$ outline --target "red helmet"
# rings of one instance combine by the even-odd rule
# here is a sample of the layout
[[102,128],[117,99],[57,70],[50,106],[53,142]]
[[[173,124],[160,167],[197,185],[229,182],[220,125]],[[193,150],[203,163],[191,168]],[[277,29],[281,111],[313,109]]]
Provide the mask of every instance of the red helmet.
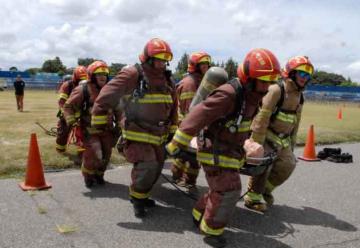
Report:
[[188,60],[188,66],[187,71],[190,73],[192,73],[196,71],[196,68],[198,64],[205,63],[211,64],[211,59],[210,55],[205,52],[196,52],[191,54]]
[[275,81],[279,79],[280,73],[280,65],[277,59],[273,53],[269,50],[260,48],[261,49],[254,49],[249,52],[246,56],[242,64],[238,65],[237,74],[242,84],[247,84],[249,78],[258,79],[265,81]]
[[170,47],[167,42],[161,39],[157,38],[154,38],[149,41],[145,45],[143,53],[139,55],[139,58],[142,63],[146,62],[149,58],[157,58],[162,60],[171,61],[173,57],[172,51],[171,51]]
[[288,60],[284,69],[282,72],[283,77],[289,77],[290,72],[294,70],[303,71],[311,75],[313,74],[314,70],[314,68],[311,62],[307,56],[297,56]]
[[88,79],[87,74],[87,70],[85,66],[77,66],[74,70],[73,72],[72,79],[74,82],[78,82],[82,80],[86,80]]
[[90,80],[94,74],[101,73],[109,74],[109,68],[105,62],[101,61],[95,61],[89,65],[87,69],[88,77]]

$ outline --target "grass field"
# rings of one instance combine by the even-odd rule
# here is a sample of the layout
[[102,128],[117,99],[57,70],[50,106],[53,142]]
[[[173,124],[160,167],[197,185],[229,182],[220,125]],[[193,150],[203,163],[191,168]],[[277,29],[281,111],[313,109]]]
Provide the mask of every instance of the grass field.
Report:
[[[43,166],[47,169],[80,168],[74,164],[75,150],[70,146],[68,156],[59,155],[55,150],[55,137],[47,136],[34,122],[39,122],[47,128],[56,127],[57,120],[56,116],[57,110],[57,94],[53,91],[38,91],[26,90],[24,100],[24,112],[20,112],[16,111],[16,103],[13,91],[8,91],[0,92],[0,177],[18,176],[23,174],[27,162],[28,148],[31,133],[37,133],[38,142],[40,150]],[[316,143],[333,143],[355,141],[360,141],[360,108],[359,104],[341,103],[318,103],[309,102],[305,103],[303,115],[298,137],[298,143],[303,145],[309,127],[312,123],[315,127]],[[124,160],[114,149],[111,163],[116,165],[123,164]],[[341,106],[343,119],[338,121],[337,117],[338,111]]]

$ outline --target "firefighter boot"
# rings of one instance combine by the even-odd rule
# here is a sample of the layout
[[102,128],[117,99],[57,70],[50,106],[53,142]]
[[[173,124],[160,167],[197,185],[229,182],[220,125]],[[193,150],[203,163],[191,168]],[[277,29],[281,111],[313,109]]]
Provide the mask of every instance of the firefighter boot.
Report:
[[95,180],[98,185],[103,185],[107,182],[104,180],[104,175],[95,175]]
[[219,248],[225,247],[227,245],[227,241],[226,240],[223,236],[224,235],[208,235],[203,238],[204,242],[212,247]]
[[244,204],[247,208],[260,212],[264,212],[268,209],[267,208],[266,204],[261,201],[262,199],[262,194],[258,194],[254,192],[248,192],[244,197]]
[[86,187],[88,188],[92,188],[94,184],[94,178],[90,175],[84,175],[84,182]]
[[263,198],[267,205],[268,206],[272,206],[274,203],[274,198],[271,192],[264,192],[266,193],[262,194]]
[[144,200],[135,198],[130,199],[132,200],[133,207],[134,211],[135,217],[140,218],[144,218],[146,215]]
[[[146,199],[142,199],[144,206],[144,207],[149,208],[155,207],[156,205],[156,204],[155,200],[147,198]],[[133,205],[134,203],[134,201],[131,197],[130,201]]]

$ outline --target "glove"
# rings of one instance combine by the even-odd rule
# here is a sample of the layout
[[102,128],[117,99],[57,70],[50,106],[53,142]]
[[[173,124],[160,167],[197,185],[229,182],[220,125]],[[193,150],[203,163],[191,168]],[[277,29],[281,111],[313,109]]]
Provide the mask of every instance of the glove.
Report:
[[263,158],[264,156],[264,150],[263,146],[251,139],[247,139],[245,142],[243,147],[245,151],[247,159],[247,162],[251,164],[258,164],[259,162],[255,160],[257,159],[251,160],[251,158]]
[[165,148],[167,152],[170,156],[174,156],[180,153],[181,150],[177,143],[177,142],[172,140],[172,141],[168,143],[165,147]]

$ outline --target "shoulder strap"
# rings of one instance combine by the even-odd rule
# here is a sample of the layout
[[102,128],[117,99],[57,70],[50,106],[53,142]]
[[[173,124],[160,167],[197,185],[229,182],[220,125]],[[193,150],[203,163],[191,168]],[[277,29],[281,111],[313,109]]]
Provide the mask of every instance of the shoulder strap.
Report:
[[90,105],[90,96],[88,90],[87,84],[82,84],[82,91],[84,100],[83,101],[83,105],[82,109],[84,113],[85,112],[89,109]]
[[144,73],[143,69],[140,64],[136,63],[135,66],[136,69],[138,73],[138,84],[136,88],[133,93],[132,97],[136,99],[141,98],[143,98],[147,89],[148,89],[148,80],[145,74]]
[[233,87],[236,93],[236,109],[237,113],[242,115],[244,108],[243,110],[244,103],[243,105],[244,99],[244,93],[243,88],[241,84],[237,78],[235,78],[231,80],[227,83],[229,84]]
[[301,92],[300,101],[300,103],[298,104],[303,105],[305,100],[304,101],[304,97],[303,92]]
[[283,105],[285,92],[284,83],[281,81],[276,84],[279,86],[281,93],[280,98],[277,103],[276,106],[276,107],[271,116],[271,119],[274,119],[277,114],[278,114],[280,110],[282,105]]

